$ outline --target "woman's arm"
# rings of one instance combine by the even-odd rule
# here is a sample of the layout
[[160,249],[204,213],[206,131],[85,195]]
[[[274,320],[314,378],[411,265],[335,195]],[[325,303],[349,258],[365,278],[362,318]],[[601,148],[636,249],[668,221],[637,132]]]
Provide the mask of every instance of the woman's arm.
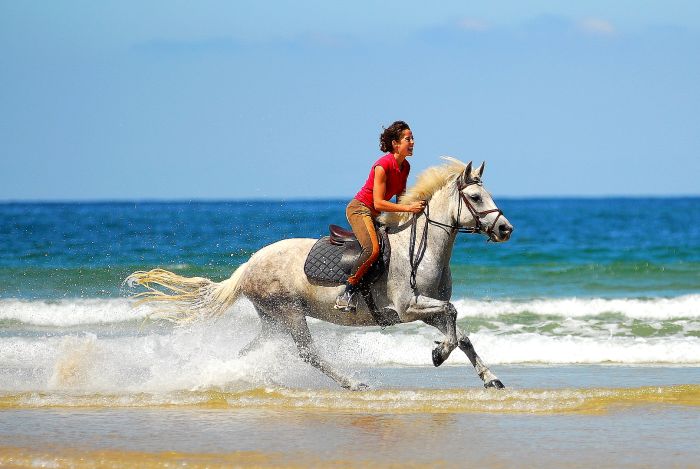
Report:
[[419,201],[408,204],[400,204],[385,200],[384,199],[386,191],[386,173],[383,167],[377,165],[374,169],[375,174],[373,188],[373,198],[374,208],[380,212],[401,212],[420,213],[423,209],[425,205],[425,201]]

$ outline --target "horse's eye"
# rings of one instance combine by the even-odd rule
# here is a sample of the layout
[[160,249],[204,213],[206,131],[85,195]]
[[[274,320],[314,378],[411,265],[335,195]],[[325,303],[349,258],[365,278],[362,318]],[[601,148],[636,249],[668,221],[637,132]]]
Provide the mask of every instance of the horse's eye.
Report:
[[475,202],[479,202],[481,199],[480,195],[476,194],[472,195],[470,195],[470,198]]

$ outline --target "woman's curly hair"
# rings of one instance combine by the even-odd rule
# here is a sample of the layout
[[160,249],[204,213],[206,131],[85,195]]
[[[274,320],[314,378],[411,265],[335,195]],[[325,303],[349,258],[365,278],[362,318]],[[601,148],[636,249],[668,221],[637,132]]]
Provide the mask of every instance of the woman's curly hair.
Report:
[[393,152],[393,141],[399,141],[404,130],[410,129],[407,123],[403,121],[395,121],[387,128],[385,128],[380,136],[380,150],[383,152]]

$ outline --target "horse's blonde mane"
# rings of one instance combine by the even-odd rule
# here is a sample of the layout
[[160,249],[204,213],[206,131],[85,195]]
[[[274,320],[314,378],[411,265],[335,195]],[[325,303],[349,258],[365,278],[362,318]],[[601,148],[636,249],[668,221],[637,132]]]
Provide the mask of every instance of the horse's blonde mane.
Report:
[[[444,156],[442,157],[446,162],[441,165],[430,167],[426,169],[418,176],[415,184],[407,190],[399,199],[398,203],[405,204],[422,200],[429,201],[436,192],[450,182],[454,181],[465,169],[468,165],[452,157]],[[381,215],[380,221],[385,224],[392,225],[397,225],[406,222],[412,214],[404,212],[386,212]]]

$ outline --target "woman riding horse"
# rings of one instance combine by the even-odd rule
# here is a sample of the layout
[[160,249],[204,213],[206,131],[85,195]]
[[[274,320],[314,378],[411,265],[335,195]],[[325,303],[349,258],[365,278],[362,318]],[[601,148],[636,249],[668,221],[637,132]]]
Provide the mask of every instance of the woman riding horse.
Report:
[[[483,184],[484,164],[477,168],[448,157],[446,164],[427,168],[401,198],[401,205],[408,206],[427,200],[426,209],[418,213],[386,213],[384,222],[391,227],[388,237],[392,247],[387,273],[370,286],[376,308],[392,314],[395,324],[421,321],[438,329],[444,337],[432,351],[432,363],[439,367],[457,347],[465,353],[485,387],[503,388],[503,384],[478,356],[468,336],[456,325],[457,309],[451,301],[452,285],[450,259],[458,232],[478,233],[495,242],[506,242],[514,230]],[[261,248],[235,270],[229,278],[218,282],[202,277],[186,277],[161,269],[134,272],[124,281],[131,286],[141,286],[146,290],[134,295],[143,303],[149,303],[156,308],[150,313],[184,324],[201,319],[220,317],[241,297],[246,298],[260,317],[260,332],[238,353],[243,356],[263,346],[275,332],[288,332],[297,346],[300,357],[343,387],[356,390],[365,389],[366,385],[348,376],[323,359],[314,345],[306,317],[347,326],[378,326],[376,319],[366,304],[359,304],[354,315],[334,309],[335,300],[343,287],[318,285],[311,282],[304,273],[305,262],[317,238],[281,240]],[[403,154],[407,155],[413,138],[404,130],[390,141],[400,157],[402,145],[409,144]]]
[[405,191],[407,179],[410,171],[410,163],[405,159],[413,154],[414,140],[412,132],[405,121],[395,121],[380,134],[380,150],[387,153],[373,164],[365,184],[346,207],[346,215],[354,233],[362,247],[362,251],[347,281],[344,292],[337,297],[334,308],[353,313],[357,309],[359,283],[366,272],[378,258],[380,249],[375,228],[375,221],[381,212],[397,212],[420,213],[425,206],[425,200],[403,204],[391,202],[392,197],[398,197]]

